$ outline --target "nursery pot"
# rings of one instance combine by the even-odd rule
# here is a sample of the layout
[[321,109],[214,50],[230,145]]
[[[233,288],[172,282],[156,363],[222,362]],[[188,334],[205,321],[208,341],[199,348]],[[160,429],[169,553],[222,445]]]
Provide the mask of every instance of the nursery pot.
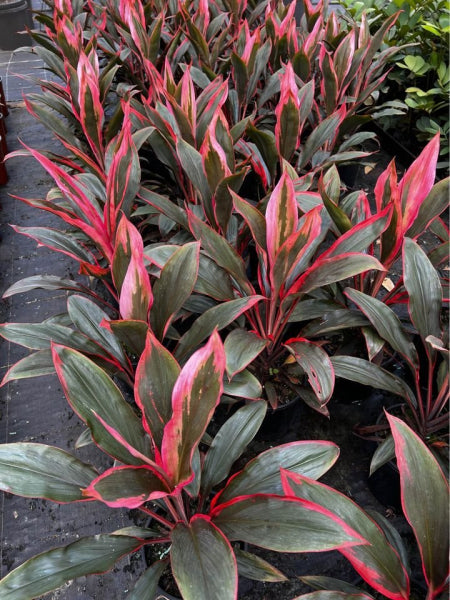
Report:
[[27,27],[32,28],[33,25],[30,7],[27,0],[0,0],[0,50],[14,50],[19,47],[29,44],[30,40],[29,35],[25,36],[17,33],[26,29]]

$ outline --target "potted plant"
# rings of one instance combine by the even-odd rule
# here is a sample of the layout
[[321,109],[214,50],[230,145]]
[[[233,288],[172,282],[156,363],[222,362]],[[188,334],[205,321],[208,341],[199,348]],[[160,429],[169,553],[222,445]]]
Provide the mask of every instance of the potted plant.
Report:
[[[68,579],[110,569],[121,556],[139,550],[145,545],[170,544],[170,567],[184,599],[237,598],[237,575],[240,564],[248,575],[258,578],[276,574],[270,565],[232,546],[232,542],[239,540],[283,552],[303,552],[325,550],[358,544],[364,541],[327,510],[317,509],[282,493],[280,467],[317,479],[337,460],[338,448],[329,442],[295,442],[269,449],[252,460],[241,470],[228,479],[230,470],[256,432],[265,412],[265,402],[259,402],[242,407],[218,430],[209,448],[201,444],[209,422],[220,399],[225,368],[225,351],[216,331],[205,346],[193,354],[182,369],[168,351],[149,332],[145,350],[139,363],[135,391],[139,414],[134,411],[105,372],[88,358],[76,351],[63,346],[53,345],[55,367],[69,403],[89,428],[95,443],[117,462],[100,474],[91,466],[60,449],[33,443],[4,444],[0,448],[1,488],[17,494],[45,498],[58,502],[102,501],[111,507],[138,508],[153,520],[149,528],[133,527],[81,539],[64,548],[50,550],[27,561],[0,581],[0,590],[4,598],[34,598],[60,586]],[[166,564],[165,560],[151,565],[128,597],[141,598],[139,590],[145,589],[149,599]]]

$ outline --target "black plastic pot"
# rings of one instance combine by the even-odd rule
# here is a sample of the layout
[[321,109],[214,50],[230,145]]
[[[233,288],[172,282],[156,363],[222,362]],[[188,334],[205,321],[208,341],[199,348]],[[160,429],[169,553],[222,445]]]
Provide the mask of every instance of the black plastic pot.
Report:
[[24,31],[27,27],[32,28],[33,24],[30,6],[27,0],[0,0],[0,50],[14,50],[20,47],[30,44],[30,39],[28,35],[25,36],[17,32]]

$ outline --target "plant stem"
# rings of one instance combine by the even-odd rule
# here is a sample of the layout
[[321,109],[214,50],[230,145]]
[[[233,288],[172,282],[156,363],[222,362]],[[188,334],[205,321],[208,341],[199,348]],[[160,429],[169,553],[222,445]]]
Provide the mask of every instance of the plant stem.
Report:
[[172,523],[163,517],[159,515],[155,512],[151,510],[146,507],[142,506],[140,510],[157,521],[166,526],[169,530],[173,528],[173,523]]

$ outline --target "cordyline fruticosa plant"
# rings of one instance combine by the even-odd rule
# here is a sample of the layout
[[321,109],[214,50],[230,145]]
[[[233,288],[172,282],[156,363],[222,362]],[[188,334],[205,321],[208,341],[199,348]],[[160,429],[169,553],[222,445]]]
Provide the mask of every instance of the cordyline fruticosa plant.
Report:
[[[400,419],[388,414],[388,420],[395,446],[395,454],[400,475],[401,497],[403,512],[412,529],[419,548],[425,585],[416,590],[411,584],[415,581],[410,577],[407,551],[399,534],[385,518],[373,511],[364,512],[354,501],[329,487],[306,477],[286,471],[282,473],[283,484],[285,492],[328,509],[371,542],[371,546],[357,546],[341,550],[342,554],[348,559],[359,574],[377,593],[393,600],[406,600],[410,598],[425,597],[429,600],[445,597],[448,592],[448,569],[449,531],[448,510],[449,494],[448,481],[433,455],[420,438]],[[307,576],[300,579],[319,591],[298,597],[294,600],[349,600],[356,597],[362,600],[369,600],[373,598],[367,591],[334,578],[318,576]],[[394,552],[397,561],[391,562]]]
[[[215,111],[219,111],[222,132],[213,127],[208,131],[211,160],[224,171],[221,178],[234,177],[222,183],[220,194],[226,194],[227,186],[239,186],[246,172],[241,164],[250,166],[263,195],[273,189],[284,158],[301,172],[364,156],[350,150],[372,136],[369,132],[351,135],[365,119],[365,103],[382,83],[387,56],[396,51],[379,52],[382,39],[395,20],[394,15],[371,37],[365,22],[347,32],[333,14],[326,18],[322,1],[314,9],[308,1],[304,1],[306,17],[298,28],[293,17],[295,2],[286,8],[282,3],[259,3],[254,7],[243,1],[230,6],[219,3],[148,3],[145,8],[138,2],[122,0],[116,4],[55,2],[53,19],[40,15],[46,31],[34,34],[42,58],[63,83],[41,82],[43,94],[29,96],[29,110],[50,127],[85,171],[104,170],[102,138],[108,142],[120,127],[123,109],[116,94],[124,95],[154,130],[141,154],[153,165],[148,168],[148,176],[162,186],[163,180],[157,173],[166,170],[181,201],[192,201],[194,192],[202,199],[205,189],[199,178],[205,179],[202,162],[206,127]],[[219,180],[206,169],[206,192],[214,197]],[[218,148],[224,145],[227,162]]]
[[[217,333],[181,367],[150,332],[138,368],[134,394],[141,414],[134,411],[105,372],[76,350],[57,345],[52,348],[56,369],[71,407],[88,426],[96,444],[116,461],[115,465],[99,475],[94,468],[58,448],[34,443],[13,443],[0,446],[0,485],[3,490],[28,497],[44,498],[62,503],[98,500],[113,508],[141,509],[152,520],[150,528],[133,527],[81,539],[65,547],[45,552],[27,561],[0,581],[1,597],[8,600],[35,598],[78,576],[109,570],[120,557],[154,544],[170,544],[170,566],[183,598],[195,600],[231,600],[237,598],[238,568],[250,578],[279,580],[285,578],[276,569],[250,553],[241,551],[231,543],[243,541],[281,552],[314,552],[371,543],[330,511],[283,493],[280,470],[317,479],[333,465],[339,450],[333,443],[299,441],[272,448],[258,456],[227,480],[233,465],[256,433],[266,410],[265,402],[249,404],[238,410],[219,430],[208,448],[202,444],[202,439],[221,396],[225,361],[224,347]],[[168,561],[160,561],[151,565],[128,598],[141,600],[144,592],[149,599]]]

